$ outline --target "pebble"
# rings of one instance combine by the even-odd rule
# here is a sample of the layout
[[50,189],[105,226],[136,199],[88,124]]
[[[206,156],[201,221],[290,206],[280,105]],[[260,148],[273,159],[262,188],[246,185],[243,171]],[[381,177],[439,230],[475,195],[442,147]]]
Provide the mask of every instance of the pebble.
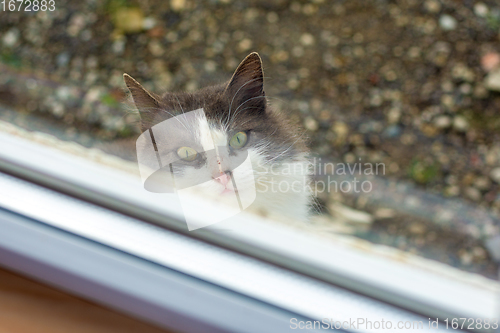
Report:
[[66,52],[61,52],[63,53],[58,54],[56,58],[56,62],[59,68],[60,67],[64,67],[68,65],[70,59],[70,55]]
[[150,30],[155,27],[157,23],[155,18],[151,17],[145,17],[142,23],[142,28],[145,30]]
[[496,167],[498,168],[494,168],[490,173],[490,178],[497,183],[499,183],[500,185],[500,167]]
[[415,222],[410,225],[409,230],[412,234],[417,234],[417,235],[425,233],[427,229],[425,225],[421,223]]
[[396,216],[397,215],[395,211],[393,209],[385,208],[380,208],[376,210],[374,214],[376,219],[383,219],[392,218]]
[[482,99],[488,97],[488,91],[484,85],[482,84],[476,84],[476,85],[474,88],[473,95],[475,98]]
[[340,144],[344,143],[346,138],[349,133],[349,128],[345,123],[341,121],[336,121],[332,127],[332,131],[336,134],[336,141],[339,145]]
[[445,14],[444,14],[440,16],[439,20],[439,24],[442,29],[446,31],[456,30],[458,24],[455,18],[449,15]]
[[488,90],[500,92],[500,68],[497,68],[489,73],[486,77],[484,81],[484,85]]
[[143,26],[144,16],[142,11],[138,8],[119,8],[115,14],[115,18],[114,23],[116,29],[125,33],[135,33],[139,32],[143,30]]
[[478,176],[474,182],[474,186],[480,190],[487,190],[489,189],[491,185],[491,181],[486,177],[482,176]]
[[494,69],[500,65],[500,54],[499,54],[495,52],[490,52],[481,57],[481,66],[485,72],[489,72]]
[[402,130],[400,126],[396,125],[391,125],[385,129],[382,135],[384,136],[382,137],[392,138],[397,137],[401,134]]
[[462,116],[456,116],[453,120],[453,128],[458,131],[460,132],[464,132],[468,129],[469,125],[467,120]]
[[475,78],[475,75],[473,70],[469,68],[464,64],[462,63],[458,63],[458,64],[454,66],[452,70],[452,74],[453,78],[469,82],[473,82]]
[[472,92],[472,86],[468,83],[463,83],[459,88],[460,92],[465,95],[470,95]]
[[148,44],[148,48],[152,55],[158,57],[164,54],[165,51],[164,50],[160,43],[156,40],[153,40]]
[[241,40],[238,45],[238,49],[242,52],[245,52],[251,49],[253,44],[252,40],[246,38],[242,40]]
[[459,254],[459,258],[461,262],[463,265],[467,266],[471,264],[473,260],[473,258],[472,254],[466,251],[461,251]]
[[181,11],[185,9],[186,5],[186,1],[184,0],[171,0],[170,3],[170,7],[175,11]]
[[82,30],[86,23],[85,15],[78,13],[72,16],[70,20],[69,25],[67,29],[67,33],[71,36],[74,37],[78,35],[81,30]]
[[431,13],[438,13],[441,9],[441,5],[438,1],[434,0],[426,0],[424,4],[426,10]]
[[314,44],[315,43],[315,39],[314,36],[308,33],[304,33],[300,38],[300,41],[302,45],[306,46],[310,46]]
[[111,47],[112,51],[116,54],[121,54],[124,52],[125,48],[126,39],[125,38],[121,38],[114,41]]
[[455,103],[454,99],[452,95],[451,95],[446,94],[441,97],[441,104],[450,109],[454,107]]
[[444,129],[450,127],[451,125],[451,120],[449,116],[446,116],[442,115],[444,116],[439,116],[434,119],[434,124],[436,127]]
[[20,34],[19,30],[16,28],[12,28],[5,33],[5,34],[2,39],[3,44],[7,47],[13,47],[17,42],[19,38]]
[[316,131],[319,127],[318,123],[314,118],[310,117],[306,117],[304,121],[304,124],[305,128],[311,131]]
[[481,195],[480,191],[476,188],[472,187],[469,187],[465,189],[465,195],[470,199],[474,201],[478,201],[481,199]]
[[387,119],[388,123],[393,124],[398,123],[401,117],[401,109],[398,107],[394,107],[390,109],[387,114]]
[[451,197],[458,196],[460,193],[460,188],[458,186],[454,185],[447,187],[444,192],[445,194],[446,195]]
[[475,4],[473,8],[475,14],[480,17],[486,17],[489,11],[488,7],[483,3],[481,2],[479,2]]

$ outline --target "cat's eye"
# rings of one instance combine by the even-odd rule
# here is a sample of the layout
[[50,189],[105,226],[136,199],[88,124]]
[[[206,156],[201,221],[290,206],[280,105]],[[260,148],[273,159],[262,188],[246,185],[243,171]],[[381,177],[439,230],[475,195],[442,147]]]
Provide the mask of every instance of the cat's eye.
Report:
[[190,147],[181,147],[177,150],[177,154],[182,160],[190,162],[195,160],[197,156],[197,151]]
[[232,137],[229,143],[232,148],[239,149],[246,145],[247,139],[247,134],[244,132],[238,132]]

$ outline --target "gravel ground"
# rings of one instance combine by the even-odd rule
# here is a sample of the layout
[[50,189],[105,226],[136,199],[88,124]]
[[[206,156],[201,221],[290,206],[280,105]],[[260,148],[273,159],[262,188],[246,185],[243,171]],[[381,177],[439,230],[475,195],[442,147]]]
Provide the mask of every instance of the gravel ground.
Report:
[[[228,79],[239,62],[251,51],[258,51],[263,58],[266,81],[266,91],[272,105],[283,110],[306,128],[312,150],[319,156],[338,161],[386,164],[384,177],[395,181],[415,185],[415,189],[452,199],[489,213],[495,227],[482,232],[497,232],[500,206],[500,4],[496,1],[409,0],[403,1],[269,1],[253,0],[245,3],[228,0],[199,2],[184,0],[158,1],[107,0],[74,2],[58,1],[54,12],[4,12],[0,21],[0,102],[19,111],[2,113],[0,117],[28,128],[52,132],[51,127],[59,127],[58,136],[90,146],[97,146],[133,160],[134,135],[138,134],[136,113],[120,104],[124,97],[123,73],[127,72],[155,92],[195,89]],[[398,247],[491,277],[495,275],[496,266],[478,238],[438,228],[414,214],[377,218],[367,230],[359,228],[351,232],[361,237]],[[320,204],[328,213],[334,199],[369,212],[376,217],[380,207],[367,205],[357,197],[338,194],[318,197]]]

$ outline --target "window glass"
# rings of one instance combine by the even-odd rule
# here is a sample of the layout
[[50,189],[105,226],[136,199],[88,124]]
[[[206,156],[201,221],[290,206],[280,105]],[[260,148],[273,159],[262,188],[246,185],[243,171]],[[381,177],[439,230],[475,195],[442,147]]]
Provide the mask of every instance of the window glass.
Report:
[[[497,268],[496,259],[500,259],[498,216],[500,205],[500,43],[500,5],[496,1],[470,2],[434,1],[254,1],[250,2],[173,0],[163,1],[104,0],[66,3],[58,1],[3,1],[0,7],[0,121],[30,131],[41,132],[138,163],[146,190],[164,192],[176,187],[182,200],[183,191],[223,191],[229,204],[227,216],[235,214],[231,209],[260,212],[282,224],[305,230],[313,237],[352,236],[431,259],[496,280]],[[256,189],[247,193],[237,188]],[[205,186],[210,181],[216,189]],[[168,174],[174,183],[165,180]]]

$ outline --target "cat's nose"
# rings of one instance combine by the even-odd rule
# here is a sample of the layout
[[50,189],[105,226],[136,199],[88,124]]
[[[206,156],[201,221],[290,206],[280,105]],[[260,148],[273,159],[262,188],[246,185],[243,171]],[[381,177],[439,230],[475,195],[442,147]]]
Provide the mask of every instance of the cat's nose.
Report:
[[215,180],[219,182],[223,185],[226,186],[231,180],[231,173],[228,171],[222,174],[218,177],[214,177]]

